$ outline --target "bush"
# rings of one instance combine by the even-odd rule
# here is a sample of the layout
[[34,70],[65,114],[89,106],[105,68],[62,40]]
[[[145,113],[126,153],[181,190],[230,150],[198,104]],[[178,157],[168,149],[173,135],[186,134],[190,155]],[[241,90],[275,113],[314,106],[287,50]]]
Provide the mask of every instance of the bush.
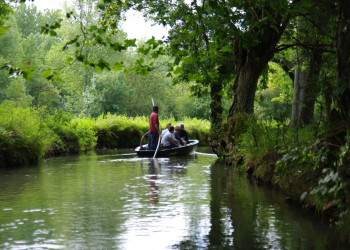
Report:
[[0,125],[1,129],[0,132],[1,136],[0,145],[0,165],[10,166],[28,164],[36,161],[41,158],[50,147],[55,134],[46,125],[43,114],[45,110],[37,110],[30,108],[17,107],[14,103],[6,101],[0,105]]
[[[141,137],[149,128],[149,124],[148,117],[138,117],[132,118],[124,116],[119,116],[110,114],[102,115],[96,119],[81,116],[76,118],[71,114],[57,111],[50,115],[43,109],[39,109],[18,107],[13,103],[7,102],[0,105],[0,166],[8,166],[28,164],[36,161],[42,157],[45,156],[84,152],[95,148],[121,148],[134,147],[138,145]],[[166,120],[160,120],[161,129],[165,128],[166,124],[170,122],[174,125],[184,123],[190,139],[199,139],[201,145],[207,145],[207,138],[209,133],[210,125],[209,121],[197,119],[192,119],[186,118],[182,121],[177,121],[172,117]]]
[[75,134],[72,128],[69,127],[70,121],[74,118],[72,114],[62,112],[58,111],[54,111],[53,115],[48,115],[46,120],[49,128],[53,130],[56,135],[53,141],[50,149],[46,152],[45,156],[56,155],[60,155],[70,153],[80,153],[80,148],[78,138]]
[[[133,147],[139,145],[142,135],[149,130],[149,124],[148,117],[140,117],[130,118],[130,117],[107,114],[108,115],[103,115],[97,118],[96,123],[96,133],[98,138],[97,143],[97,148]],[[202,145],[207,145],[207,139],[210,127],[210,121],[186,118],[182,121],[177,121],[172,117],[166,120],[160,120],[160,126],[163,130],[169,122],[174,125],[184,123],[190,139],[199,139]]]
[[72,119],[68,125],[68,128],[70,128],[75,136],[78,138],[78,142],[80,151],[83,152],[89,150],[93,150],[96,145],[97,140],[96,131],[95,133],[96,127],[95,122],[93,119],[89,118],[80,117],[78,118]]
[[148,118],[144,117],[128,118],[130,117],[113,115],[108,113],[107,115],[102,115],[97,118],[96,123],[96,133],[98,138],[97,143],[97,148],[106,148],[127,147],[131,147],[139,144],[140,139],[143,134],[148,130]]

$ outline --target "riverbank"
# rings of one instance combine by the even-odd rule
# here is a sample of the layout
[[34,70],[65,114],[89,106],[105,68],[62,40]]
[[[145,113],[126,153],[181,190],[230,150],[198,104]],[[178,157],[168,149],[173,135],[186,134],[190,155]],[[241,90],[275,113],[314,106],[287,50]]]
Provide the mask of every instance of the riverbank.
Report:
[[283,191],[287,199],[298,203],[302,206],[312,210],[328,219],[329,224],[338,229],[344,241],[350,242],[350,169],[349,131],[344,127],[338,126],[336,130],[329,127],[315,133],[315,129],[320,129],[312,126],[297,129],[286,127],[282,128],[250,121],[245,132],[240,138],[236,138],[236,148],[224,156],[226,162],[233,165],[237,168],[250,174],[258,181],[270,184]]
[[[34,163],[44,157],[71,154],[76,154],[96,149],[111,148],[120,148],[135,147],[139,145],[142,136],[149,128],[148,117],[130,117],[110,114],[102,115],[96,118],[86,117],[82,116],[76,117],[71,114],[62,112],[55,112],[50,114],[46,111],[42,109],[28,108],[2,103],[0,107],[0,167],[9,167],[26,165]],[[160,119],[160,125],[163,129],[169,121],[174,124],[184,123],[190,138],[198,138],[202,147],[208,145],[206,141],[209,131],[210,125],[209,121],[204,120],[187,118],[180,121],[171,118],[169,119]]]

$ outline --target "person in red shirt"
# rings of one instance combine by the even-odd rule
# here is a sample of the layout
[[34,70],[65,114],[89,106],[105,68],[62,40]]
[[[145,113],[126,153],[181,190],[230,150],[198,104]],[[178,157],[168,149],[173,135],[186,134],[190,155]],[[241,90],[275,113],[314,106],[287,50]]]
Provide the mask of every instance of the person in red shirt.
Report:
[[158,113],[158,106],[153,106],[153,111],[151,115],[150,114],[149,122],[150,126],[149,130],[151,134],[150,139],[148,150],[156,150],[158,143],[158,139],[161,133],[159,124]]

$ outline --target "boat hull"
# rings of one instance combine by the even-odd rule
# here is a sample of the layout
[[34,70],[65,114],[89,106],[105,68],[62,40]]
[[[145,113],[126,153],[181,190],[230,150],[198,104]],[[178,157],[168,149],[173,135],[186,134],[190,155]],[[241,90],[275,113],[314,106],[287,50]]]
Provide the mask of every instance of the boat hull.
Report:
[[[190,140],[188,144],[186,146],[182,146],[174,148],[168,149],[163,148],[158,150],[156,157],[163,157],[180,156],[184,156],[189,155],[194,153],[198,146],[199,141],[197,140]],[[140,150],[140,147],[136,147],[135,151],[139,157],[153,157],[155,152],[155,150]]]

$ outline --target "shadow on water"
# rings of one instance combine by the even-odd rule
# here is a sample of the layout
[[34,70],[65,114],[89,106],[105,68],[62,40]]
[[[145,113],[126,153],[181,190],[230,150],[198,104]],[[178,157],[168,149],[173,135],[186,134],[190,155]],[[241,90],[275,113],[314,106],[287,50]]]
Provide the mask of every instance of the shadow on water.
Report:
[[12,171],[0,172],[0,249],[45,249],[49,248],[64,249],[247,249],[345,249],[349,246],[341,245],[333,231],[314,214],[303,210],[286,202],[283,195],[270,187],[260,185],[216,160],[209,150],[200,148],[198,153],[187,157],[167,158],[138,158],[131,149],[92,152],[85,155],[44,159],[37,167],[18,169]]
[[210,248],[219,249],[328,249],[344,249],[347,247],[339,239],[337,233],[328,227],[327,223],[323,223],[322,219],[309,211],[302,210],[299,206],[287,203],[284,197],[281,193],[269,186],[259,185],[256,182],[237,172],[231,168],[226,168],[222,163],[216,163],[211,168],[210,180],[211,180],[211,199],[210,203],[211,219],[211,228],[208,236]]

